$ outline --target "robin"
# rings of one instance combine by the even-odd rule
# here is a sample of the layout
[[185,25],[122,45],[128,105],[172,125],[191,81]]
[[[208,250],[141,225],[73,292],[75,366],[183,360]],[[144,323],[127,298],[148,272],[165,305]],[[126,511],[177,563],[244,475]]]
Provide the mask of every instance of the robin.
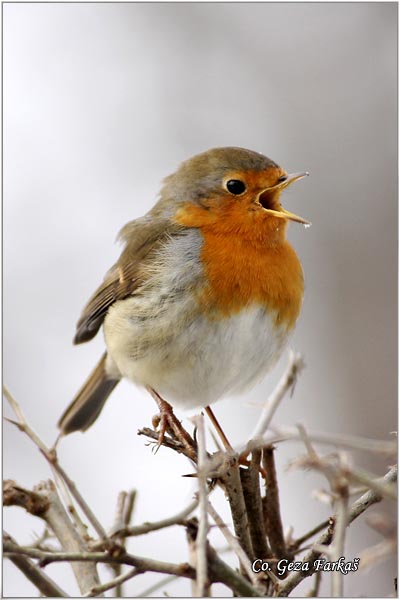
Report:
[[123,376],[148,390],[156,400],[162,413],[164,432],[171,417],[171,405],[187,409],[205,407],[222,397],[243,392],[262,378],[281,355],[300,313],[304,287],[301,263],[286,237],[288,220],[308,225],[308,221],[284,209],[280,202],[281,191],[308,173],[288,174],[272,160],[256,152],[236,147],[214,148],[183,162],[175,173],[165,179],[158,202],[146,215],[125,225],[118,236],[125,243],[121,255],[85,307],[78,322],[74,343],[79,344],[93,339],[102,325],[107,350],[58,423],[62,435],[89,428],[99,415],[108,397]]

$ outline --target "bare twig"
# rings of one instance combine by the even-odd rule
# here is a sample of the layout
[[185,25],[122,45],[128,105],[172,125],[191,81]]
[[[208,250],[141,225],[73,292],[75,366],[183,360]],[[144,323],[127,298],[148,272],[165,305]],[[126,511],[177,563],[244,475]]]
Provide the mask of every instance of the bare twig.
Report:
[[[353,483],[362,484],[360,491],[365,491],[369,489],[375,490],[380,496],[393,500],[397,500],[397,487],[393,484],[385,484],[381,482],[377,476],[364,470],[358,469],[349,463],[349,455],[342,452],[330,454],[324,457],[319,456],[308,441],[307,446],[307,450],[312,449],[306,456],[300,456],[291,463],[291,467],[311,468],[322,472],[327,478],[333,489],[337,484],[338,478],[346,480],[348,484]],[[352,489],[352,494],[356,493],[356,490]],[[335,494],[335,489],[332,490]],[[304,429],[304,436],[306,434]]]
[[127,573],[118,575],[118,576],[106,583],[92,588],[89,592],[84,595],[84,597],[97,597],[104,592],[116,588],[121,588],[122,584],[143,572],[135,568],[131,568]]
[[20,406],[5,387],[3,387],[4,394],[18,419],[18,422],[6,419],[15,425],[30,438],[42,453],[51,466],[64,481],[71,493],[94,528],[100,537],[106,537],[105,531],[77,489],[76,486],[63,469],[58,461],[55,449],[47,447],[45,443],[40,438],[29,425]]
[[99,537],[103,538],[107,537],[105,529],[103,527],[95,516],[93,512],[82,496],[73,480],[70,478],[55,458],[52,463],[57,473],[61,476],[68,488],[72,495],[95,530]]
[[111,535],[115,535],[114,532],[118,532],[126,526],[126,522],[124,518],[124,509],[127,496],[127,491],[122,491],[118,493],[118,494],[116,507],[114,521],[111,531]]
[[[198,533],[198,517],[191,517],[187,522],[185,527],[186,533],[186,537],[188,544],[188,561],[191,566],[195,569],[197,564],[196,547],[196,540]],[[191,594],[193,597],[196,596],[197,588],[197,584],[196,580],[191,580]]]
[[233,450],[231,445],[228,439],[223,430],[210,406],[206,406],[208,407],[205,407],[205,411],[213,425],[222,442],[225,449],[229,451]]
[[249,583],[246,579],[235,570],[230,567],[223,561],[219,557],[216,551],[208,545],[209,572],[213,581],[218,581],[224,584],[232,590],[235,596],[248,597],[257,597],[264,596],[265,592],[259,582],[254,579],[254,572],[253,575],[253,580],[254,584]]
[[62,499],[64,503],[68,513],[76,527],[82,538],[85,539],[88,537],[88,525],[83,521],[78,512],[74,504],[73,500],[73,496],[68,488],[67,484],[61,476],[57,472],[53,465],[50,465],[54,474],[55,481],[59,492]]
[[[41,560],[42,564],[47,564],[55,562],[88,562],[109,564],[114,562],[130,566],[135,567],[143,573],[149,571],[160,573],[171,574],[191,579],[194,579],[196,575],[194,569],[186,563],[177,564],[164,562],[146,558],[134,556],[123,551],[119,554],[115,552],[110,553],[106,552],[50,552],[41,550],[36,548],[19,546],[8,542],[4,542],[4,552],[7,554],[15,554],[27,556]],[[91,586],[87,591],[89,591],[95,586]]]
[[133,512],[135,505],[136,497],[137,493],[136,490],[131,490],[131,491],[127,493],[127,494],[123,511],[123,521],[125,525],[129,525],[132,519]]
[[[338,433],[330,433],[315,431],[307,431],[308,439],[313,442],[328,445],[355,450],[363,450],[361,451],[376,453],[388,456],[396,456],[397,452],[397,443],[394,441],[378,440]],[[254,447],[262,445],[273,444],[288,440],[299,441],[304,441],[297,427],[293,427],[273,426],[270,433],[261,440],[254,440]]]
[[[276,409],[286,393],[294,386],[297,376],[304,366],[300,355],[291,353],[287,370],[265,406],[254,433],[256,437],[246,445],[246,456],[252,451],[251,462],[241,460],[228,444],[228,450],[211,456],[206,452],[203,416],[197,418],[197,435],[193,439],[184,429],[183,440],[175,438],[183,429],[175,417],[166,419],[169,435],[164,436],[162,444],[189,457],[197,466],[197,472],[189,475],[197,478],[199,487],[198,498],[177,514],[157,522],[131,526],[130,521],[134,496],[120,493],[114,525],[108,537],[75,486],[59,464],[55,448],[48,448],[27,423],[20,407],[6,389],[6,395],[17,417],[17,421],[11,421],[35,443],[54,471],[60,491],[66,489],[67,505],[77,516],[67,514],[51,481],[40,485],[32,491],[23,489],[12,482],[6,482],[4,497],[6,504],[15,504],[44,519],[59,540],[63,551],[59,552],[40,544],[22,547],[9,537],[4,539],[4,552],[40,589],[54,592],[55,597],[66,595],[55,583],[45,577],[40,568],[52,562],[69,561],[73,569],[82,593],[91,598],[113,588],[115,596],[122,596],[121,587],[124,581],[146,572],[168,574],[167,580],[153,586],[153,591],[176,577],[184,577],[195,582],[195,596],[209,596],[211,583],[222,582],[237,596],[268,596],[274,586],[274,595],[288,596],[305,577],[315,574],[315,566],[306,571],[294,571],[284,580],[278,579],[274,571],[254,573],[251,562],[258,557],[273,565],[280,558],[291,558],[306,540],[322,531],[321,535],[306,553],[302,562],[311,564],[323,554],[334,562],[344,555],[346,527],[371,505],[383,498],[394,499],[397,468],[392,468],[384,478],[376,479],[373,475],[352,466],[348,457],[339,451],[320,457],[314,448],[313,443],[375,452],[384,455],[395,454],[396,443],[337,434],[307,433],[304,426],[275,428],[271,426]],[[272,443],[287,440],[301,441],[306,445],[307,455],[296,460],[297,465],[320,470],[328,479],[332,490],[325,495],[334,505],[335,515],[294,541],[285,541],[279,503],[279,496]],[[125,550],[126,537],[140,535],[174,525],[189,525],[187,518],[199,504],[201,521],[196,521],[191,564],[175,564],[132,555]],[[211,515],[240,561],[240,573],[223,562],[207,540],[209,529],[207,513]],[[207,482],[210,478],[223,488],[228,498],[231,510],[235,537],[208,501]],[[392,531],[385,541],[365,554],[365,562],[386,556],[394,547],[395,537]],[[96,572],[96,563],[109,564],[116,575],[106,583],[101,585]],[[100,539],[88,541],[87,526],[80,520],[75,508],[77,502]],[[343,578],[340,572],[333,570],[332,592],[335,597],[343,596]],[[348,507],[353,485],[370,489]],[[266,481],[265,522],[262,516],[263,505],[260,490],[260,472]],[[159,433],[145,429],[140,432],[159,442]],[[316,573],[312,591],[317,595],[320,582],[320,573]],[[122,574],[123,565],[132,567]],[[263,469],[259,464],[263,450]],[[37,566],[31,559],[40,561]]]
[[177,580],[177,576],[173,575],[169,575],[164,577],[158,582],[143,590],[138,594],[135,597],[143,599],[143,598],[147,598],[151,596],[155,592],[159,590],[160,588],[164,587]]
[[[364,512],[369,506],[382,500],[382,497],[377,492],[370,490],[364,494],[351,505],[348,517],[348,525]],[[313,574],[315,572],[311,569],[308,571],[302,571],[294,572],[287,577],[277,588],[277,596],[284,597],[288,596],[295,587],[305,578]],[[327,546],[331,543],[333,534],[333,528],[330,524],[316,542],[315,547]],[[382,483],[393,483],[397,481],[397,466],[393,466],[384,477],[379,480]],[[302,562],[307,562],[311,564],[321,556],[321,551],[313,548],[303,557]],[[332,524],[336,521],[332,519]]]
[[175,525],[184,525],[187,518],[196,508],[198,505],[198,499],[194,499],[189,505],[173,516],[154,522],[147,522],[140,525],[129,526],[113,532],[112,535],[120,537],[137,536],[149,533],[150,532],[166,528]]
[[[335,525],[332,544],[327,550],[320,546],[314,546],[314,549],[319,549],[327,554],[332,562],[337,562],[344,554],[345,538],[348,515],[349,487],[349,475],[350,471],[347,457],[343,452],[324,459],[319,457],[313,446],[303,425],[298,423],[299,433],[306,447],[308,453],[309,461],[313,466],[323,472],[330,484],[332,492],[332,497],[336,498],[335,503],[336,510]],[[331,591],[333,597],[343,597],[343,573],[339,570],[333,570],[331,578]]]
[[300,438],[303,442],[306,448],[308,454],[311,459],[318,460],[318,456],[316,451],[313,446],[312,443],[304,426],[302,423],[298,423],[297,428],[299,432]]
[[[338,561],[340,557],[344,556],[345,537],[348,520],[348,489],[347,482],[343,482],[341,488],[339,497],[336,503],[336,515],[334,533],[330,551],[330,557],[333,563],[334,562]],[[331,579],[331,587],[332,597],[338,598],[343,597],[343,579],[344,575],[338,570],[332,572]]]
[[301,371],[304,367],[304,362],[302,356],[298,353],[290,351],[288,365],[283,375],[278,384],[268,399],[262,411],[257,424],[251,436],[251,439],[255,439],[259,438],[265,434],[269,427],[273,417],[280,403],[288,391],[293,388]]
[[203,415],[198,415],[193,419],[197,429],[198,457],[198,483],[199,489],[198,493],[199,501],[199,525],[195,542],[196,554],[196,596],[201,598],[209,595],[209,590],[207,560],[207,538],[209,526],[208,525],[207,500],[207,458],[205,442],[205,438],[204,419]]
[[[235,596],[243,596],[247,597],[260,596],[260,585],[257,589],[235,570],[228,566],[225,562],[220,559],[219,555],[207,541],[206,548],[209,578],[210,582],[221,582],[233,591]],[[194,562],[196,562],[195,553],[195,544],[198,533],[198,521],[196,517],[189,520],[186,529],[190,552],[194,557]],[[243,551],[239,546],[240,550]]]
[[[23,547],[6,540],[4,544],[4,552],[9,557],[14,555],[23,556],[39,559],[44,563],[77,561],[109,563],[116,562],[132,566],[142,573],[149,571],[159,573],[169,574],[178,577],[182,577],[190,579],[196,579],[196,570],[186,563],[174,564],[135,556],[125,553],[119,554],[109,554],[105,552],[85,552],[81,553],[59,552],[48,552],[29,547]],[[209,561],[211,582],[222,583],[227,586],[239,596],[250,597],[263,595],[240,575],[223,562],[216,554],[211,552]]]
[[373,475],[363,470],[359,469],[352,468],[348,473],[350,481],[359,483],[368,488],[374,490],[378,494],[385,498],[396,501],[397,499],[397,486],[393,484],[383,484]]
[[[370,506],[375,503],[382,501],[382,496],[374,490],[370,490],[364,494],[352,504],[349,516],[349,524],[352,522]],[[391,484],[397,482],[397,474],[398,470],[397,465],[393,465],[390,469],[387,474],[383,477],[376,481],[383,484]]]
[[[50,597],[68,597],[68,595],[33,562],[27,557],[16,554],[13,554],[8,557],[13,563],[40,592],[43,596]],[[9,541],[15,544],[17,544],[10,535],[4,532],[4,540]]]
[[[132,491],[128,493],[122,490],[118,495],[114,524],[111,531],[117,531],[129,525],[132,514],[135,499],[136,495],[136,491]],[[114,573],[114,577],[115,585],[110,585],[112,586],[105,589],[114,589],[114,595],[117,597],[123,597],[122,586],[125,580],[122,571],[122,566],[118,564],[110,566]],[[121,547],[125,548],[126,538],[117,537],[116,541]],[[95,595],[100,591],[97,589],[94,595]]]
[[318,525],[302,536],[293,541],[289,546],[290,551],[296,552],[303,544],[307,540],[320,532],[328,527],[329,523],[329,518]]

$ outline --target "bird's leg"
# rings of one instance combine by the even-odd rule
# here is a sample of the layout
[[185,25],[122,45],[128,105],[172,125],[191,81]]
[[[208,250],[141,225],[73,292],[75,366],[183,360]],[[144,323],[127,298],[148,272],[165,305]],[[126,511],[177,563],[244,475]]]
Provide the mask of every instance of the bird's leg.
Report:
[[230,443],[222,429],[212,410],[209,406],[205,406],[205,410],[207,414],[219,436],[226,450],[228,450],[232,451],[233,449]]
[[193,454],[193,451],[198,452],[194,441],[176,417],[173,412],[172,406],[167,402],[151,387],[146,387],[147,390],[156,402],[160,412],[159,436],[158,441],[157,450],[163,442],[165,433],[166,433],[168,426],[177,438],[177,439],[181,441],[188,450]]

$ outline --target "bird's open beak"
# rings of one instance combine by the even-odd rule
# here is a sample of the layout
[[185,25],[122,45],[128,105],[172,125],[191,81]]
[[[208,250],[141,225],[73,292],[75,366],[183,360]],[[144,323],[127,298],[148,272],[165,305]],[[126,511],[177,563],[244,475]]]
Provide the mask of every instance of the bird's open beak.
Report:
[[308,171],[299,173],[289,174],[275,185],[263,191],[259,198],[259,202],[267,212],[279,218],[282,218],[296,222],[306,225],[311,225],[311,222],[295,214],[288,211],[281,207],[277,210],[271,208],[262,201],[262,196],[271,192],[280,191],[284,189],[296,181],[301,179],[309,175]]

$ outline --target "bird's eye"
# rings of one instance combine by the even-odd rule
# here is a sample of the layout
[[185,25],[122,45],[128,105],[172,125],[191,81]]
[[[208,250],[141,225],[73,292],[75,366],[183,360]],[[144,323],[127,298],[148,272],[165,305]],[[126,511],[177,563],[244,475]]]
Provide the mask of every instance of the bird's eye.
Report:
[[246,186],[243,181],[234,179],[233,179],[226,181],[226,188],[231,194],[236,195],[240,195],[245,192],[246,188]]

